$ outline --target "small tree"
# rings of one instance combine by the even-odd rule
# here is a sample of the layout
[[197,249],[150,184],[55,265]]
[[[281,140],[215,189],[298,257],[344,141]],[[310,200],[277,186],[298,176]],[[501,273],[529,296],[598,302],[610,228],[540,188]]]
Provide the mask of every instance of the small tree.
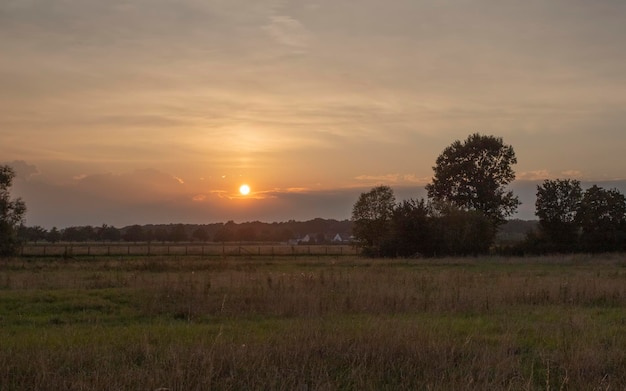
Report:
[[19,198],[12,200],[10,196],[10,189],[13,183],[15,176],[14,170],[8,165],[4,165],[0,167],[0,256],[8,256],[15,255],[18,251],[20,243],[18,236],[18,227],[23,224],[26,207],[25,203]]
[[428,256],[432,256],[434,253],[431,231],[430,207],[423,199],[418,201],[411,199],[400,202],[394,209],[391,225],[391,238],[387,241],[383,247],[383,255],[403,257]]
[[354,236],[361,246],[369,253],[376,256],[380,255],[381,246],[385,240],[389,237],[390,229],[390,224],[393,214],[395,206],[395,196],[392,189],[388,186],[381,186],[372,188],[369,192],[362,193],[353,207],[352,215],[352,219],[354,223],[353,232]]
[[577,240],[577,232],[578,228],[575,219],[583,193],[579,181],[567,179],[565,180],[558,179],[556,180],[545,180],[542,185],[537,186],[536,214],[539,218],[541,230],[547,241],[558,250],[572,249]]
[[432,183],[426,186],[429,198],[433,200],[433,205],[437,208],[447,208],[451,205],[461,210],[481,212],[491,220],[494,228],[493,236],[496,228],[515,212],[520,203],[518,199],[511,191],[507,191],[506,186],[516,177],[512,167],[517,161],[514,150],[511,146],[504,144],[502,138],[482,135],[477,133],[469,136],[464,142],[456,141],[446,148],[437,159]]
[[59,242],[61,239],[61,232],[56,228],[58,227],[53,227],[48,233],[46,236],[46,239],[48,242],[55,243]]
[[581,239],[584,249],[592,251],[610,251],[621,250],[626,247],[626,198],[616,189],[607,190],[601,187],[594,185],[586,191],[579,205],[576,216],[576,220],[582,229],[582,235]]

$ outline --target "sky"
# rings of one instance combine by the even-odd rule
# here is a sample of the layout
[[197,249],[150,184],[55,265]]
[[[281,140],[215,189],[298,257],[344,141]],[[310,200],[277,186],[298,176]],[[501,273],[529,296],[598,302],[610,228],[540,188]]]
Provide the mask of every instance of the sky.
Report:
[[[0,10],[0,162],[12,164],[19,173],[12,192],[27,203],[26,225],[58,226],[111,224],[188,223],[306,220],[314,217],[347,219],[360,193],[380,184],[392,186],[398,198],[424,197],[423,186],[431,180],[435,160],[445,147],[476,132],[499,137],[514,147],[518,160],[514,188],[524,203],[516,217],[533,219],[536,182],[550,178],[569,178],[625,189],[626,161],[621,155],[626,148],[626,2],[619,0],[423,0],[2,0]],[[245,197],[237,189],[246,182],[252,191]]]

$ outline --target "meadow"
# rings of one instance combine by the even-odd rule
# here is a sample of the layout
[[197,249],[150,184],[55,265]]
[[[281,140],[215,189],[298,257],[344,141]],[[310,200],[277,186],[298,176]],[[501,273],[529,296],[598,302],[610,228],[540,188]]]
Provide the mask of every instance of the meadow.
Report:
[[26,257],[0,260],[0,390],[335,390],[611,390],[626,389],[626,255],[608,254],[520,258],[487,257],[396,260],[367,259],[351,256],[254,257],[152,256],[114,256]]

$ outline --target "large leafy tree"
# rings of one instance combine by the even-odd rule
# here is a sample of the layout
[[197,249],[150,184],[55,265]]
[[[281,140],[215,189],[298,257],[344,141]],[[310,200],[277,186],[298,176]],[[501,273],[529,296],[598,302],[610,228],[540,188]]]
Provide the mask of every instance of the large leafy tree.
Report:
[[14,169],[7,165],[2,165],[0,168],[0,256],[7,256],[14,255],[17,251],[19,247],[18,228],[23,223],[26,206],[24,202],[20,199],[11,199],[10,191],[15,175]]
[[380,255],[381,246],[390,234],[390,226],[394,211],[395,205],[395,196],[392,189],[388,186],[380,186],[372,188],[369,192],[362,193],[353,207],[352,215],[352,219],[354,223],[353,229],[353,233],[358,242],[372,255]]
[[579,205],[582,199],[583,192],[579,181],[568,179],[563,180],[558,179],[554,180],[545,180],[542,185],[537,185],[536,214],[539,218],[539,222],[542,230],[548,240],[553,244],[563,246],[571,246],[577,241],[577,232],[578,228],[575,220]]
[[516,178],[512,167],[517,161],[513,147],[505,144],[501,138],[476,133],[471,135],[463,142],[457,140],[449,146],[439,155],[433,168],[434,174],[433,181],[426,186],[429,198],[431,198],[435,207],[442,211],[450,210],[450,205],[461,210],[482,212],[490,221],[495,228],[505,222],[507,217],[511,216],[517,209],[520,203],[517,197],[512,192],[507,190],[507,185]]

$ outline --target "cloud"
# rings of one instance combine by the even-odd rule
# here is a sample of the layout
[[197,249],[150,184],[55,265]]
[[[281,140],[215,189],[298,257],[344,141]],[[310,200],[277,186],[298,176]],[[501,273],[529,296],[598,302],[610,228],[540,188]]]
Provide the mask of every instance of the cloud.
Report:
[[13,168],[17,179],[26,180],[35,175],[39,175],[39,171],[35,165],[29,164],[22,160],[16,160],[11,162],[1,163],[4,165],[8,165]]
[[561,173],[561,174],[568,178],[580,178],[584,175],[583,174],[581,171],[577,170],[567,170],[562,172]]
[[549,179],[552,177],[550,173],[547,169],[543,169],[539,170],[521,172],[516,174],[516,180],[531,181]]
[[310,34],[306,29],[301,22],[292,17],[285,15],[274,15],[270,17],[270,23],[263,27],[275,41],[290,48],[295,52],[303,52],[306,48],[310,39]]
[[285,189],[286,192],[291,193],[302,193],[311,191],[311,189],[306,187],[293,187]]
[[523,181],[537,181],[549,179],[563,178],[583,178],[583,173],[578,170],[569,170],[561,171],[560,174],[554,174],[547,169],[541,169],[539,170],[527,171],[521,172],[516,174],[516,180]]
[[354,178],[357,180],[366,183],[396,184],[414,185],[415,184],[424,184],[429,183],[432,178],[430,177],[419,177],[413,174],[387,174],[383,175],[360,175]]

